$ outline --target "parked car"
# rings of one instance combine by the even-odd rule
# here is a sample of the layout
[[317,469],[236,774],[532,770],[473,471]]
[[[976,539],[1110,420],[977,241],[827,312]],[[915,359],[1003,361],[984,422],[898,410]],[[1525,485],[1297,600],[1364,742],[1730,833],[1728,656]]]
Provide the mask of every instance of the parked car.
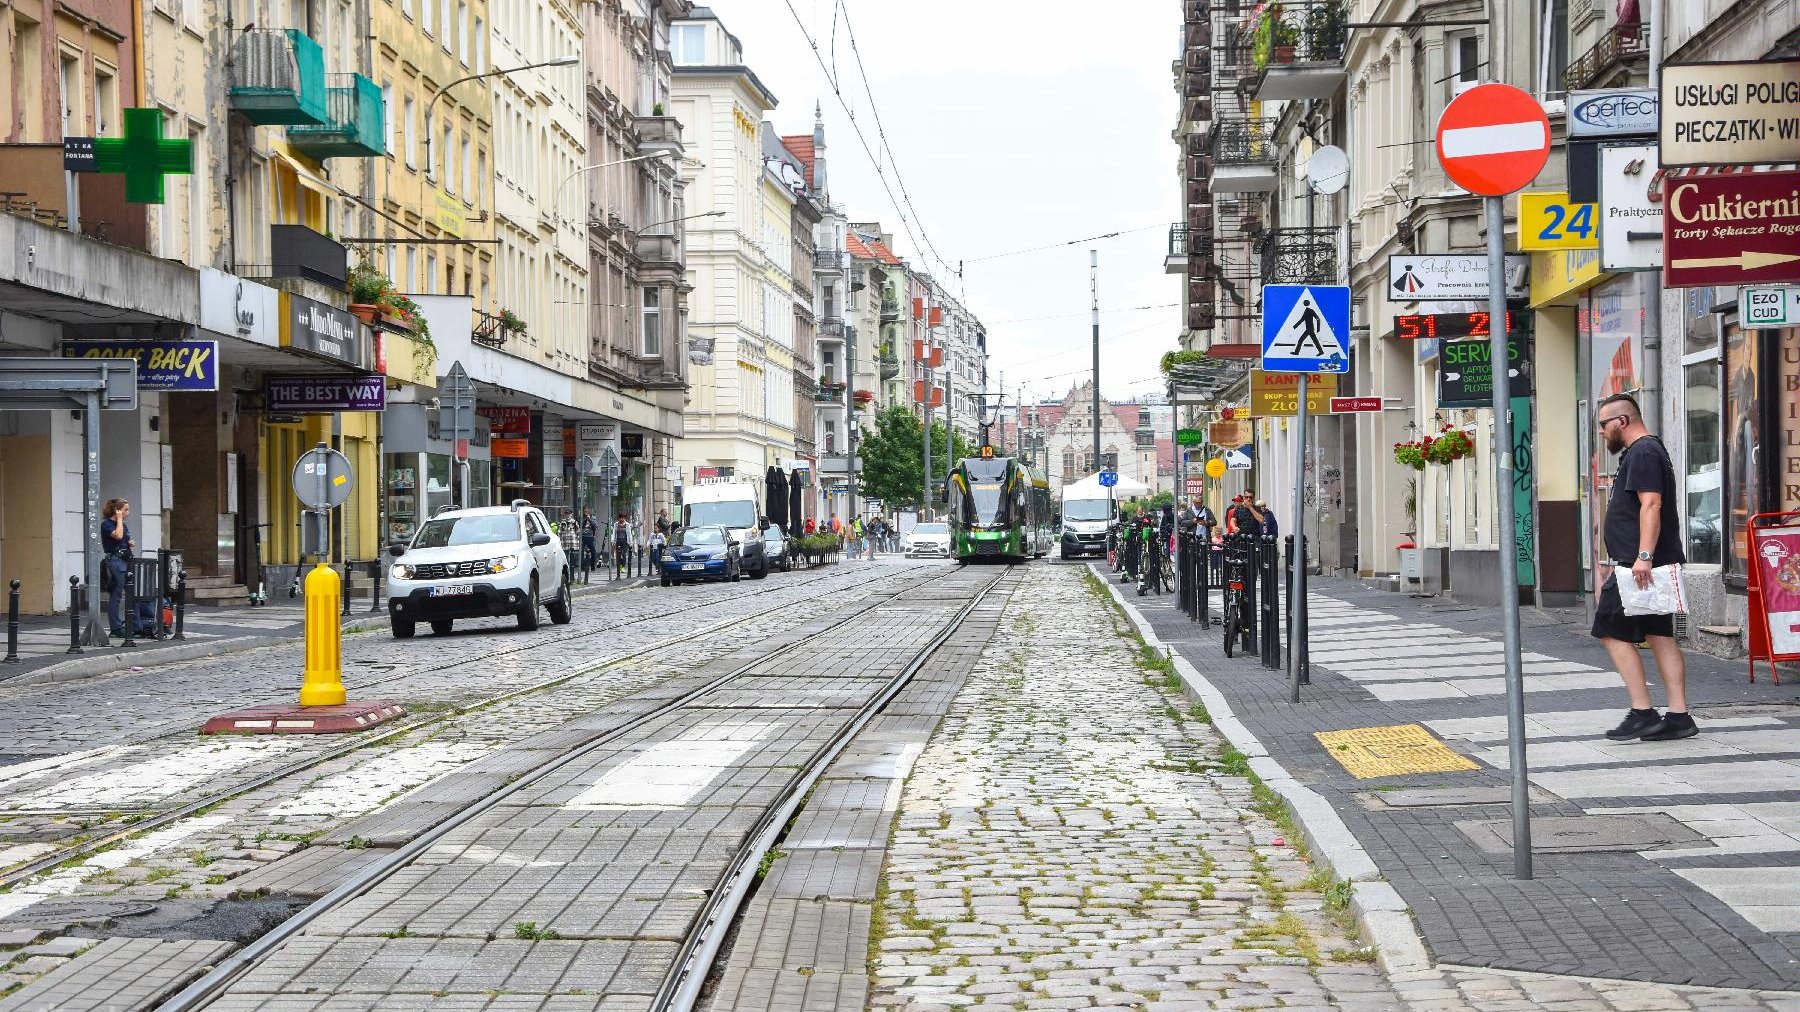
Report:
[[428,622],[436,635],[448,635],[456,619],[515,615],[519,629],[537,629],[540,609],[546,610],[554,624],[567,624],[572,618],[569,559],[542,512],[522,499],[508,506],[445,510],[424,522],[409,543],[397,542],[388,547],[394,559],[389,572],[388,603],[392,633],[397,638],[412,638],[417,621]]
[[683,528],[672,538],[662,557],[660,578],[662,586],[711,579],[737,581],[743,577],[741,544],[723,525],[705,525]]
[[950,532],[947,524],[940,522],[923,522],[916,524],[913,528],[903,539],[903,551],[907,558],[948,558],[950,554]]
[[769,568],[763,553],[763,544],[760,532],[768,525],[759,512],[755,487],[747,483],[729,479],[712,479],[684,490],[681,521],[684,528],[718,525],[725,528],[730,538],[739,542],[740,565],[744,573],[756,580],[767,576]]
[[772,524],[763,532],[762,543],[762,550],[768,568],[785,572],[791,570],[792,559],[787,538],[784,531],[777,525]]

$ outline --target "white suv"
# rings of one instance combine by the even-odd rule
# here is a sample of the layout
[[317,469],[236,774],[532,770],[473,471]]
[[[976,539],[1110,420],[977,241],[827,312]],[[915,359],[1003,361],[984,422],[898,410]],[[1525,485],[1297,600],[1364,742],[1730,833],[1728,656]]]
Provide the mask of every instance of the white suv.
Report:
[[410,544],[396,543],[388,548],[395,560],[389,572],[389,609],[392,631],[395,638],[412,638],[417,622],[428,622],[436,636],[450,633],[455,619],[515,615],[520,629],[533,630],[539,626],[539,608],[545,608],[554,624],[567,624],[572,618],[569,558],[541,511],[520,499],[509,506],[446,510],[424,522]]

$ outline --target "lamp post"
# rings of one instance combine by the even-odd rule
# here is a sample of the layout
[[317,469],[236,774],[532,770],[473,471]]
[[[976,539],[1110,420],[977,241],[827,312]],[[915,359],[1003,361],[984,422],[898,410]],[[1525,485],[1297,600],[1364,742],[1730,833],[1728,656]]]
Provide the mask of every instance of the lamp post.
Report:
[[563,178],[559,183],[551,201],[551,207],[560,211],[560,195],[567,184],[577,177],[589,171],[669,156],[673,152],[659,151],[580,167]]
[[516,67],[492,70],[468,75],[452,80],[436,90],[424,109],[424,121],[426,125],[426,177],[436,184],[435,161],[433,152],[434,132],[430,127],[432,112],[437,102],[450,89],[459,84],[478,79],[497,76],[503,76],[538,68],[572,66],[577,65],[582,61],[579,54],[569,54],[553,60],[530,63]]

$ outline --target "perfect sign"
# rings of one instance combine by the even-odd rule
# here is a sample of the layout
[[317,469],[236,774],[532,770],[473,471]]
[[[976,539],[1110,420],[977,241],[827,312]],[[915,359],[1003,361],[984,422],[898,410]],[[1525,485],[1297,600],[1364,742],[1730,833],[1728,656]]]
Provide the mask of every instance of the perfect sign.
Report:
[[1800,162],[1800,60],[1764,62],[1732,62],[1662,65],[1660,112],[1660,154],[1663,167]]

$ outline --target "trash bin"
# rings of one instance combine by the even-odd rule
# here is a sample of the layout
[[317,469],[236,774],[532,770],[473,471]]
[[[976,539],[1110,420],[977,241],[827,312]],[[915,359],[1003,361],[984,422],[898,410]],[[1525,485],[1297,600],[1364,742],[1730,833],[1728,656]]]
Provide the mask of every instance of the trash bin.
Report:
[[1409,583],[1420,583],[1420,573],[1419,550],[1413,542],[1407,541],[1396,546],[1399,556],[1399,573],[1402,579]]

